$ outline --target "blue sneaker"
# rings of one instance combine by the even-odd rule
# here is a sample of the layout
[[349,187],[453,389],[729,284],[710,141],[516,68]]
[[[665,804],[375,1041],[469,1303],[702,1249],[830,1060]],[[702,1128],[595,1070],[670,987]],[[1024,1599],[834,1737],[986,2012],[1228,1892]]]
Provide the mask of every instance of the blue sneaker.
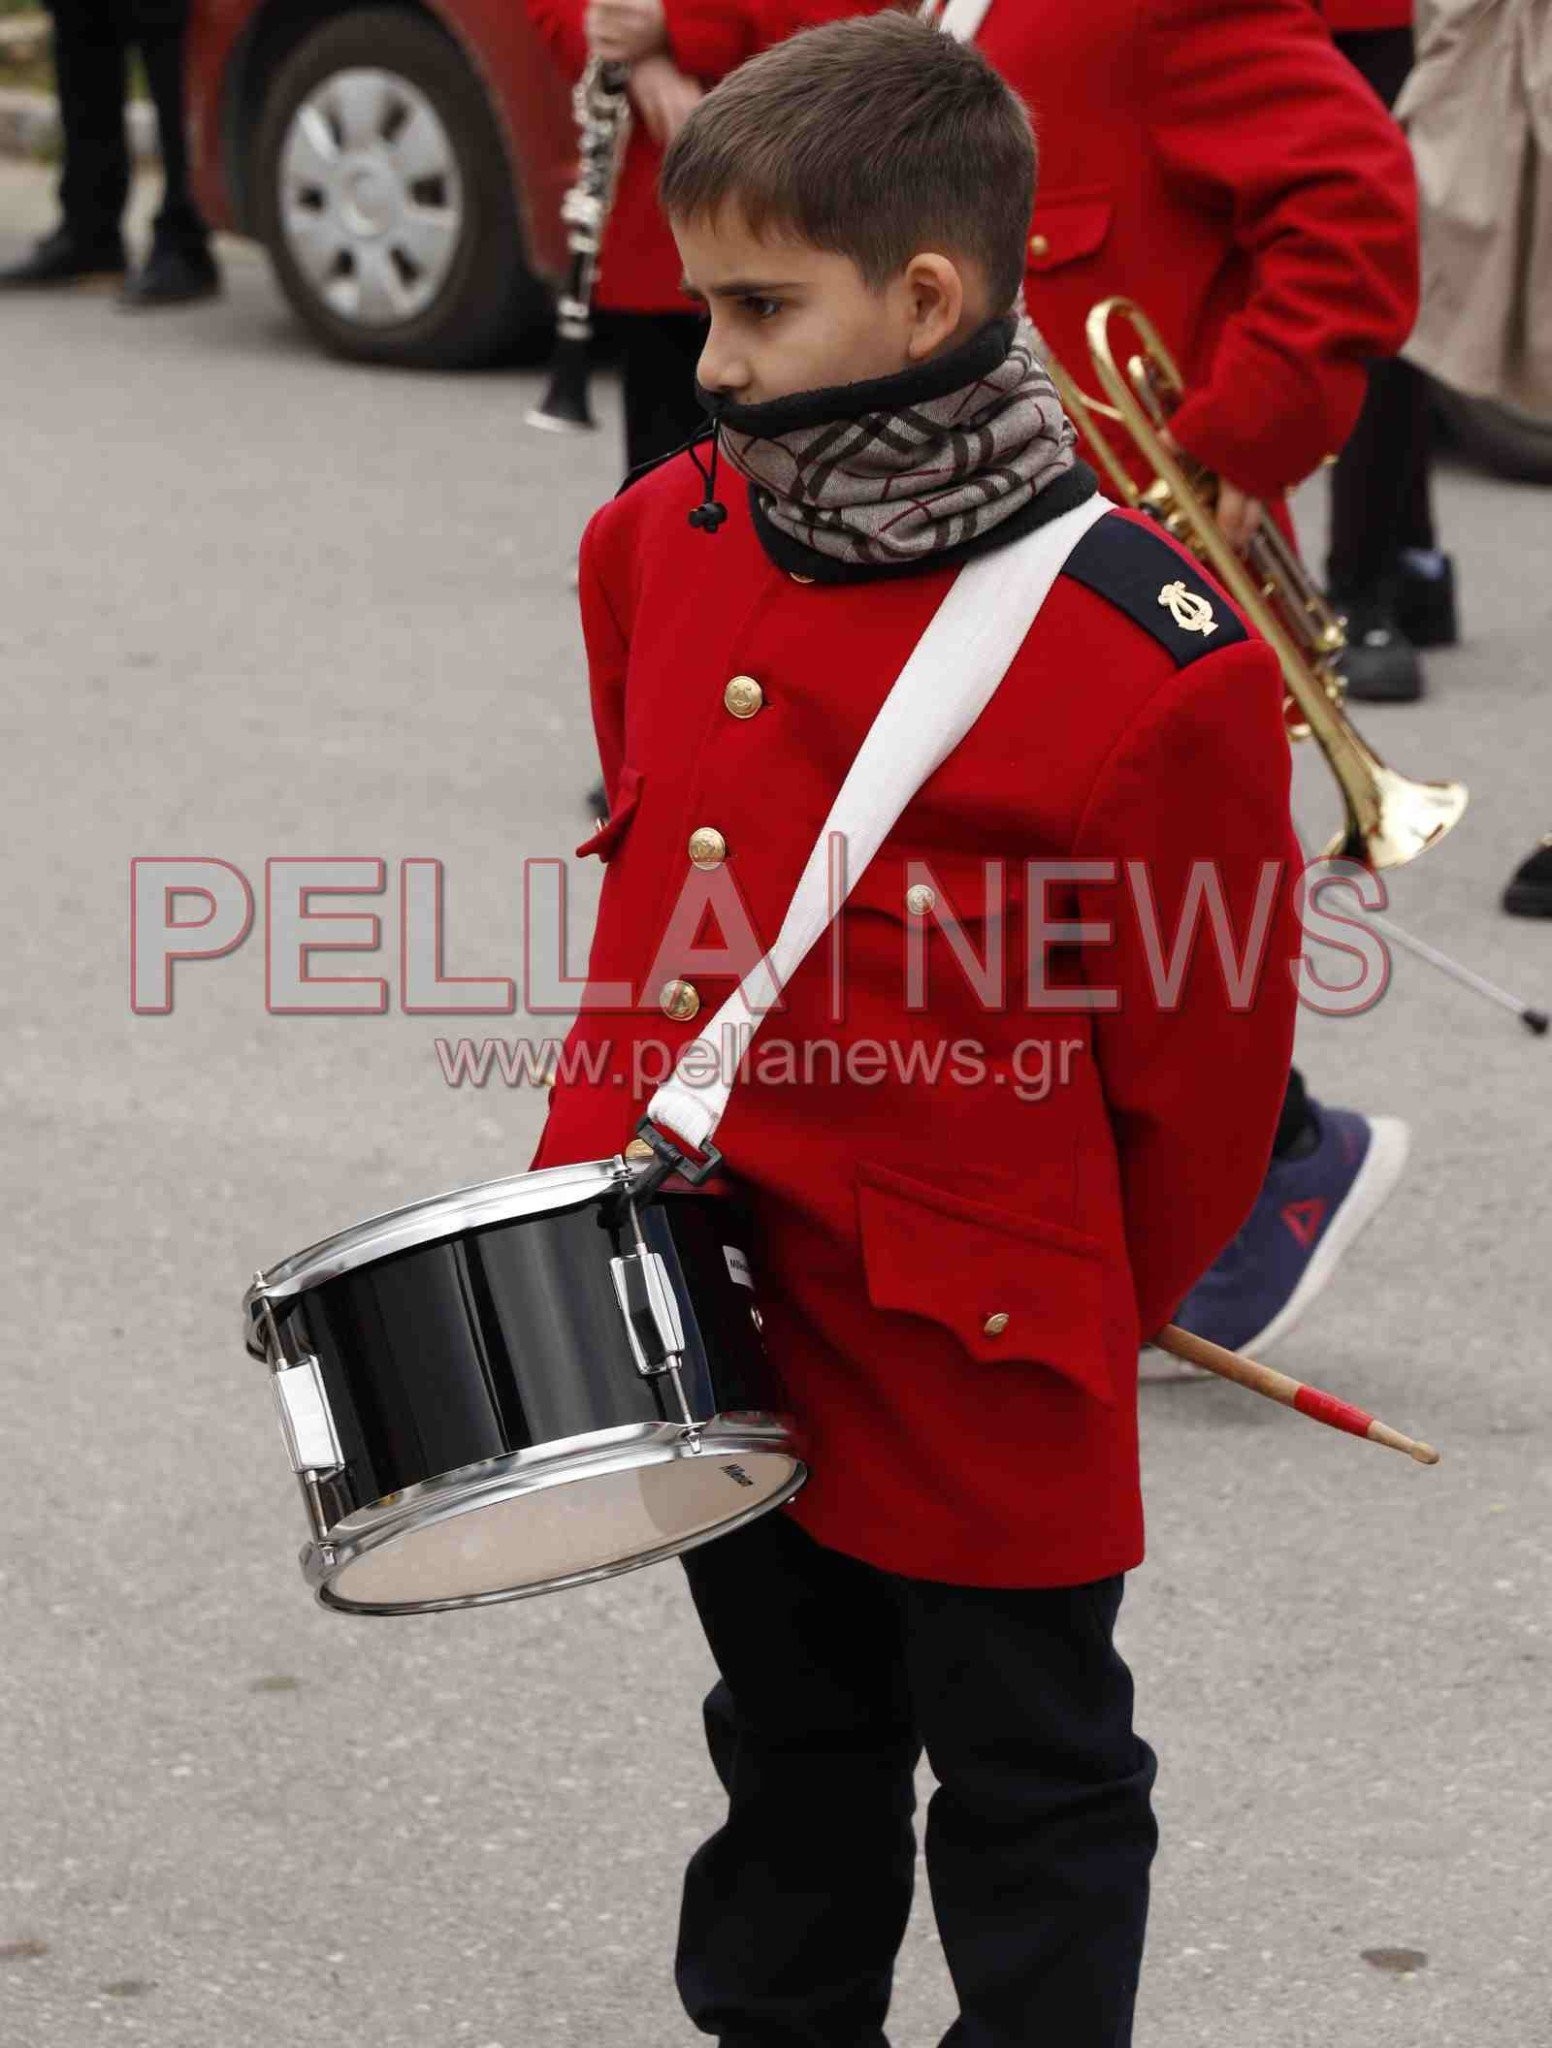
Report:
[[1326,1285],[1343,1256],[1392,1192],[1406,1164],[1409,1128],[1402,1120],[1325,1107],[1311,1101],[1308,1107],[1319,1136],[1315,1148],[1303,1156],[1273,1159],[1253,1210],[1239,1233],[1182,1304],[1174,1320],[1182,1327],[1225,1346],[1259,1355],[1287,1334]]

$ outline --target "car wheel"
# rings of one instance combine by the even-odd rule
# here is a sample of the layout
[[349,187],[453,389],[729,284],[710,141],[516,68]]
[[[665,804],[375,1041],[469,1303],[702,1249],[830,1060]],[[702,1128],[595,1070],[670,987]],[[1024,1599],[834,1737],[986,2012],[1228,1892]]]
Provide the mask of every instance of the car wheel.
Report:
[[453,367],[489,362],[525,344],[530,352],[550,320],[549,295],[528,269],[510,166],[486,95],[458,47],[433,24],[397,8],[365,8],[334,19],[307,37],[281,65],[266,95],[255,148],[259,230],[288,299],[307,325],[334,351],[357,359],[414,366]]
[[1470,396],[1434,381],[1435,399],[1449,436],[1470,460],[1504,478],[1533,482],[1552,482],[1552,418],[1523,411],[1486,398]]

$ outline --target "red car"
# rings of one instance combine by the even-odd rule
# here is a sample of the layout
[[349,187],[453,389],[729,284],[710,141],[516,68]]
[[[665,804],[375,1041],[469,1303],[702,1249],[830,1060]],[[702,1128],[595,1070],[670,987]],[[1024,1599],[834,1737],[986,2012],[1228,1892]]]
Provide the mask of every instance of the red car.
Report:
[[566,264],[558,207],[576,157],[569,94],[518,0],[402,0],[396,5],[357,5],[351,0],[193,0],[189,47],[190,112],[200,199],[213,223],[263,241],[291,304],[319,337],[339,353],[380,362],[448,367],[491,360],[542,340],[550,325],[550,287]]

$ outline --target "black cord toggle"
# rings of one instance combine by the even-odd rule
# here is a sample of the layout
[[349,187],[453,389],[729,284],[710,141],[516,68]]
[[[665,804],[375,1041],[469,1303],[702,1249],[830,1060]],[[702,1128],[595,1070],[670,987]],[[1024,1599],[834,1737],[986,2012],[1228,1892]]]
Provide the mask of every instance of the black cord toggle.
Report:
[[714,417],[712,425],[712,451],[709,471],[703,466],[696,447],[692,444],[689,452],[704,484],[703,502],[688,513],[688,522],[692,528],[714,534],[728,516],[727,508],[715,498],[716,479],[720,445],[720,420]]

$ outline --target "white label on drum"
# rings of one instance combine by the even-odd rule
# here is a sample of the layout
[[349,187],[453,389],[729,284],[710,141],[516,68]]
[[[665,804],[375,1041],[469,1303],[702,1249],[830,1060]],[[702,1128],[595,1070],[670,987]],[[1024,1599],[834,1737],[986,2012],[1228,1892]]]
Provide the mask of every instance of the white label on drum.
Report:
[[753,1290],[754,1284],[746,1256],[740,1249],[725,1245],[723,1249],[730,1276],[735,1283]]

